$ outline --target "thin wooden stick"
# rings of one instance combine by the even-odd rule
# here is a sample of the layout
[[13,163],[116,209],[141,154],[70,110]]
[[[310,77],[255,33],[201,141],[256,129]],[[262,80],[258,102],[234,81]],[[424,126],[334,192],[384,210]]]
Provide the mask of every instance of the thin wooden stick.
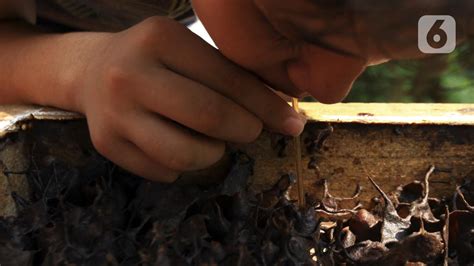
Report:
[[[298,198],[299,206],[302,208],[306,207],[305,206],[305,202],[304,185],[303,181],[301,159],[302,155],[301,150],[301,145],[300,136],[296,136],[294,138],[296,169],[297,180]],[[292,98],[292,103],[293,109],[297,112],[299,112],[298,99],[296,98]]]

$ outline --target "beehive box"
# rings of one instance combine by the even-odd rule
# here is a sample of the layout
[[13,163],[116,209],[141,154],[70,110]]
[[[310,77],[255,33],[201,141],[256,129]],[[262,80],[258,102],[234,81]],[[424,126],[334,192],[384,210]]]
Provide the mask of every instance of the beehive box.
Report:
[[[314,103],[301,103],[301,109],[308,115],[309,121],[302,136],[304,186],[307,192],[316,195],[321,195],[323,178],[328,181],[331,194],[343,197],[352,195],[358,184],[362,187],[360,198],[364,205],[377,193],[368,182],[369,174],[385,191],[390,191],[400,184],[408,183],[416,179],[421,180],[430,166],[434,165],[437,170],[431,178],[431,194],[438,197],[451,195],[456,185],[464,178],[474,176],[474,105],[446,104],[347,104],[325,105]],[[64,161],[81,168],[94,151],[89,138],[86,122],[81,115],[48,108],[29,106],[0,106],[0,188],[0,216],[15,215],[16,211],[12,191],[28,199],[28,186],[25,173],[30,169],[38,168],[55,160]],[[291,139],[274,133],[264,132],[255,143],[244,145],[229,145],[229,150],[242,150],[256,160],[251,183],[255,190],[264,190],[271,186],[283,173],[294,172],[295,164]],[[228,167],[225,159],[210,169],[184,174],[178,182],[214,182],[224,175]]]

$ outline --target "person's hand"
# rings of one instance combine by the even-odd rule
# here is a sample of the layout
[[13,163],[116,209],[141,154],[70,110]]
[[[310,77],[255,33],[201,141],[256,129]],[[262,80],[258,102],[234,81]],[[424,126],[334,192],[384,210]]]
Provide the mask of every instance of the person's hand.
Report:
[[183,26],[171,20],[155,17],[147,20],[123,32],[106,34],[95,48],[97,52],[83,71],[81,83],[77,85],[72,97],[78,110],[86,115],[93,143],[100,153],[126,169],[147,178],[160,181],[173,181],[181,171],[197,170],[212,165],[221,158],[225,149],[225,141],[243,143],[251,142],[259,136],[263,126],[288,135],[297,135],[301,133],[305,122],[304,118],[291,109],[289,105],[256,78],[231,62],[210,46]]
[[463,39],[463,22],[473,9],[473,4],[465,0],[456,1],[455,5],[460,8],[455,10],[450,4],[455,2],[447,0],[418,1],[410,0],[397,1],[387,0],[296,0],[292,1],[280,0],[194,0],[193,5],[199,17],[222,53],[235,62],[259,75],[272,87],[291,95],[300,95],[307,92],[323,103],[332,103],[340,101],[346,96],[356,78],[363,72],[366,67],[393,59],[410,58],[422,56],[417,47],[417,21],[424,14],[446,14],[450,12],[457,13],[456,18],[458,22],[458,40]]

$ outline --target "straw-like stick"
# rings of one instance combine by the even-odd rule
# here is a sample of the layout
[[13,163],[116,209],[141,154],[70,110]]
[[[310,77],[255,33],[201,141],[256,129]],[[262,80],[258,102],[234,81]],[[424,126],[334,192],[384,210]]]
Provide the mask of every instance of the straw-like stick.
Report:
[[[305,201],[304,186],[302,173],[301,158],[302,157],[301,152],[301,147],[300,136],[296,136],[294,138],[296,169],[297,180],[298,198],[299,206],[302,208],[306,207],[305,206]],[[292,98],[292,102],[293,108],[296,112],[299,112],[298,99],[296,98]]]

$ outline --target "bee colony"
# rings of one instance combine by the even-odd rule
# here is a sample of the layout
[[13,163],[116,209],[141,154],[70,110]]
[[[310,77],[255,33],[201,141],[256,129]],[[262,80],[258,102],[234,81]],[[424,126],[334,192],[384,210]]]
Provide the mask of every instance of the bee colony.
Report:
[[329,106],[313,103],[302,103],[300,107],[310,121],[301,137],[302,175],[305,193],[305,205],[296,204],[294,145],[290,138],[265,131],[255,143],[243,145],[230,144],[225,158],[211,169],[184,174],[175,184],[162,184],[149,182],[125,172],[96,153],[89,140],[87,126],[82,117],[76,114],[38,107],[0,107],[0,240],[0,262],[25,265],[40,264],[160,264],[212,264],[231,265],[308,264],[331,265],[347,264],[398,265],[408,263],[441,264],[473,264],[474,194],[474,110],[473,105],[421,104],[341,104]]

